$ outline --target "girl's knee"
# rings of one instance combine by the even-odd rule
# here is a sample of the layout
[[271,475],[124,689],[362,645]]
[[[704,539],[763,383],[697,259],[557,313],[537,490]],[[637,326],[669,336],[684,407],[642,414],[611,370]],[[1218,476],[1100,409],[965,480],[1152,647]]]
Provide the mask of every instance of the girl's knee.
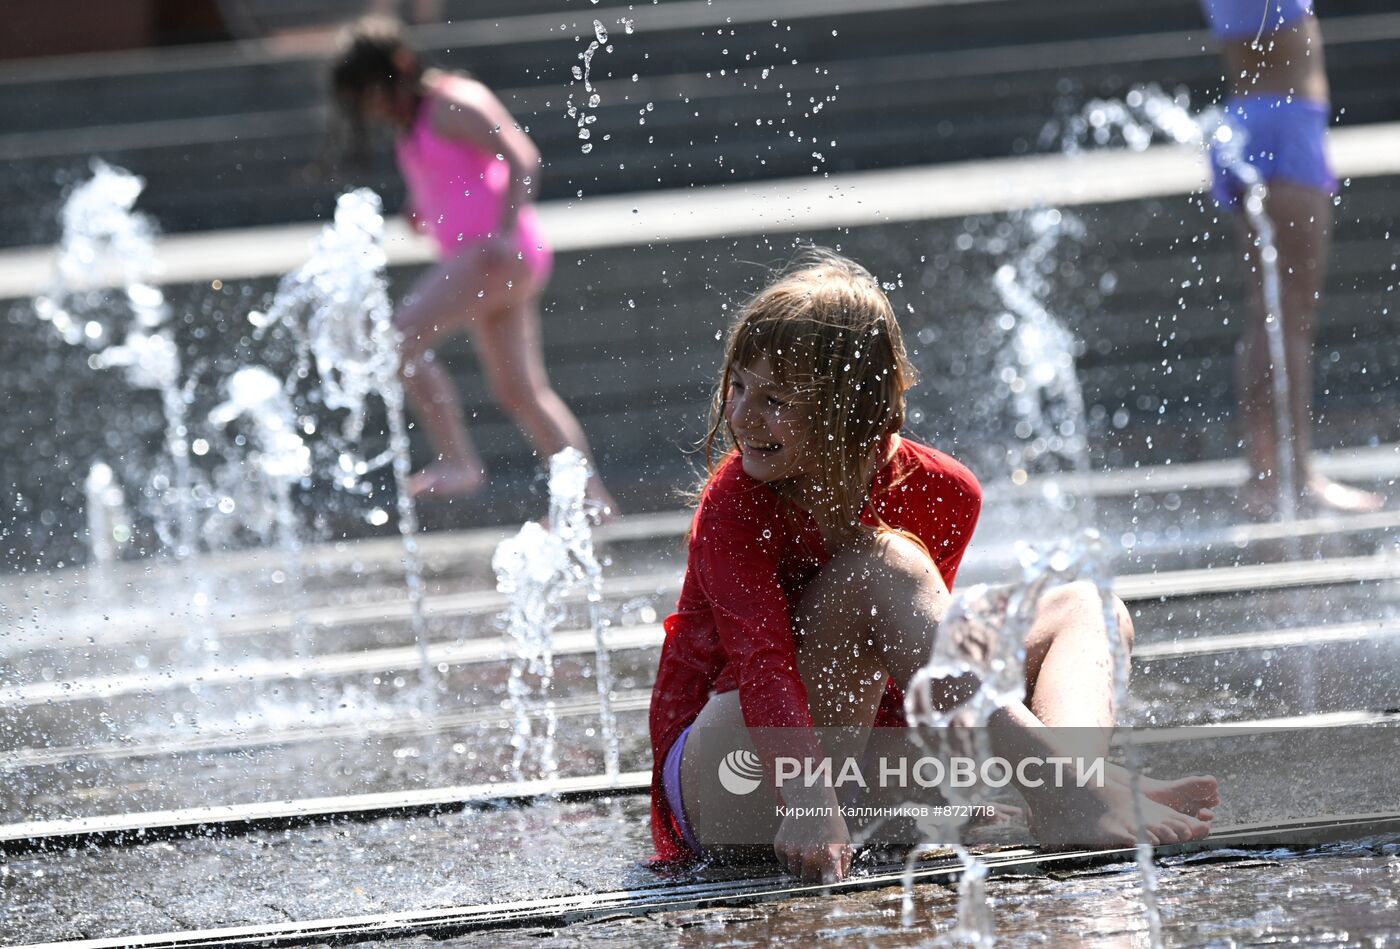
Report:
[[868,589],[873,582],[899,580],[917,582],[937,573],[937,569],[924,546],[905,533],[886,530],[859,544],[853,545],[838,553],[823,569],[823,573],[833,573],[840,582]]
[[1102,626],[1111,615],[1119,636],[1125,647],[1131,649],[1134,636],[1134,625],[1131,613],[1124,602],[1116,594],[1110,594],[1110,609],[1106,610],[1099,588],[1090,581],[1078,581],[1057,587],[1045,593],[1041,598],[1037,611],[1055,630],[1077,627]]

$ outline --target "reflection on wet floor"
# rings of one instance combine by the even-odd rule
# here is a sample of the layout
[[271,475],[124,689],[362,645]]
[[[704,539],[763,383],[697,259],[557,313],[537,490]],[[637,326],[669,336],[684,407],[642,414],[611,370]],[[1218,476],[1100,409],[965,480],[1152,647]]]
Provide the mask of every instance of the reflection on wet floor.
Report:
[[611,801],[495,808],[445,815],[251,834],[234,840],[191,839],[129,847],[42,855],[13,860],[0,869],[7,913],[0,920],[0,943],[8,944],[392,912],[412,909],[546,897],[655,884],[657,878],[637,863],[649,846],[645,797],[635,796]]

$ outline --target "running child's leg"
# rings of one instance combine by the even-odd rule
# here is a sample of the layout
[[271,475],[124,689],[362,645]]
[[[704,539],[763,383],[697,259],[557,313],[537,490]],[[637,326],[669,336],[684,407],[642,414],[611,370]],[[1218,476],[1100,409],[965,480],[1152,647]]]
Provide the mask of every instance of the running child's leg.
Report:
[[537,294],[531,294],[496,310],[475,322],[471,329],[482,368],[498,404],[523,430],[540,456],[547,458],[565,447],[575,447],[589,458],[595,473],[588,486],[588,496],[612,512],[617,512],[616,504],[601,481],[582,427],[568,407],[551,387],[545,368]]
[[423,275],[395,315],[395,325],[403,335],[400,370],[410,408],[423,425],[436,456],[434,461],[413,476],[409,490],[416,496],[433,495],[448,497],[471,494],[485,485],[485,469],[469,435],[458,389],[443,366],[433,359],[432,350],[438,344],[479,322],[494,308],[507,305],[525,294],[528,275],[520,262],[499,262],[488,269],[479,253],[469,250],[436,266]]

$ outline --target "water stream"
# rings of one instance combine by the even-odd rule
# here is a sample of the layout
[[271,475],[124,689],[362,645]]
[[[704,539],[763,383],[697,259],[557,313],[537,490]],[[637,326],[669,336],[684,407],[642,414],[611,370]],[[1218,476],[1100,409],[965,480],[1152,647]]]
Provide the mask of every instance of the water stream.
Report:
[[[1247,133],[1221,109],[1212,107],[1193,115],[1185,93],[1170,96],[1154,83],[1132,88],[1122,99],[1093,99],[1068,117],[1047,124],[1041,141],[1057,144],[1064,153],[1121,145],[1140,152],[1159,138],[1212,151],[1236,182],[1241,195],[1241,206],[1252,232],[1261,285],[1273,400],[1278,492],[1277,519],[1287,523],[1297,519],[1300,482],[1289,396],[1290,390],[1275,225],[1267,213],[1268,187],[1248,158]],[[1298,549],[1289,550],[1290,559],[1297,559]]]
[[[976,585],[956,595],[941,625],[929,660],[906,689],[905,711],[915,739],[935,754],[985,760],[993,755],[987,728],[991,715],[1008,704],[1025,700],[1025,644],[1042,595],[1055,586],[1086,578],[1098,589],[1111,656],[1116,709],[1126,703],[1130,657],[1119,628],[1112,593],[1112,581],[1104,565],[1102,540],[1089,530],[1075,540],[1061,543],[1042,554],[1023,544],[1019,547],[1022,581],[1006,589]],[[961,879],[958,909],[953,928],[941,936],[941,944],[986,947],[995,944],[994,919],[985,891],[986,867],[959,841],[969,808],[987,804],[987,786],[959,787],[951,781],[942,788],[950,811],[931,810],[920,826],[926,842],[910,851],[906,861],[903,915],[905,926],[914,924],[913,871],[922,850],[950,841],[965,870]],[[1127,766],[1137,832],[1137,855],[1144,913],[1152,946],[1161,947],[1160,915],[1156,900],[1157,877],[1148,840],[1137,770],[1140,766],[1130,740],[1127,747]],[[950,709],[940,709],[934,699],[936,682],[971,680],[976,686],[967,700]]]
[[[279,325],[289,331],[296,342],[297,364],[283,385],[291,400],[314,368],[318,403],[340,417],[340,430],[322,433],[341,444],[335,470],[340,483],[354,487],[387,463],[393,478],[412,635],[420,656],[421,715],[433,715],[442,691],[442,681],[428,655],[422,577],[417,540],[417,513],[407,482],[410,469],[409,444],[399,369],[399,335],[393,324],[385,274],[384,225],[381,202],[374,192],[362,188],[339,197],[334,220],[316,239],[307,262],[283,279],[268,310],[249,315],[260,335]],[[364,436],[367,416],[377,399],[382,405],[389,431],[387,447],[372,457],[364,457]]]
[[584,592],[595,645],[594,667],[605,772],[610,778],[619,774],[619,743],[611,696],[613,685],[602,607],[602,572],[593,550],[590,519],[598,513],[584,492],[592,470],[586,458],[576,449],[566,448],[550,459],[548,528],[535,521],[525,523],[515,536],[499,543],[492,560],[498,590],[511,598],[500,620],[511,664],[507,689],[514,722],[512,769],[517,779],[556,777],[558,766],[554,742],[557,720],[552,689],[554,682],[554,634],[567,618],[567,598],[576,591]]

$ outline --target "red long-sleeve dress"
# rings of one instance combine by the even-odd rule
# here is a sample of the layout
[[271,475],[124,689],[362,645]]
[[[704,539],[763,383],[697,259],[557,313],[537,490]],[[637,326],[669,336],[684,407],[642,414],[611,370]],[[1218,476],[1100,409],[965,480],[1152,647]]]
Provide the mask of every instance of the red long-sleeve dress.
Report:
[[[687,568],[676,610],[664,621],[665,638],[651,701],[649,723],[654,756],[651,798],[651,825],[657,860],[667,861],[692,855],[678,833],[662,784],[662,767],[669,749],[682,731],[693,722],[711,695],[737,689],[748,728],[811,728],[806,691],[797,671],[791,614],[804,586],[830,558],[812,516],[779,498],[774,488],[745,475],[737,452],[726,458],[705,488],[691,527]],[[876,474],[871,492],[873,508],[888,525],[917,535],[931,554],[950,589],[980,511],[981,489],[971,472],[947,454],[901,437],[892,458]],[[890,680],[875,725],[904,725],[901,689]]]

